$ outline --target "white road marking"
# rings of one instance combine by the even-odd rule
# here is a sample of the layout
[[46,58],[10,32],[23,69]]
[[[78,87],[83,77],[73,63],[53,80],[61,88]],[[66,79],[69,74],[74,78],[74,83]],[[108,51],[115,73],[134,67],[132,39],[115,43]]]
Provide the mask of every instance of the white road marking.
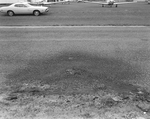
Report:
[[35,29],[33,28],[37,29],[35,28],[41,28],[39,29],[44,28],[124,28],[122,27],[129,28],[140,28],[149,27],[150,28],[149,26],[0,26],[0,29],[5,29],[18,28],[22,28],[20,29],[25,28],[30,28]]

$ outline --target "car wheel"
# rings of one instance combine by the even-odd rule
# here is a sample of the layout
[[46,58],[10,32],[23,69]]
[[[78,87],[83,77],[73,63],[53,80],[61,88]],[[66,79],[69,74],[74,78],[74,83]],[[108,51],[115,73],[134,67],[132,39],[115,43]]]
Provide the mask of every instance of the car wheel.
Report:
[[37,10],[36,10],[32,13],[36,16],[39,16],[40,14],[41,13]]
[[10,16],[13,16],[14,14],[14,12],[13,11],[9,11],[6,13]]

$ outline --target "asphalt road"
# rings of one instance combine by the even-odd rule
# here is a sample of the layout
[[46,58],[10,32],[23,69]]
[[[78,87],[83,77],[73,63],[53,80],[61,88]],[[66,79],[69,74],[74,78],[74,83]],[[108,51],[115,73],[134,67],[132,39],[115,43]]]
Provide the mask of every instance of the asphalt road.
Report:
[[[148,81],[149,73],[149,42],[150,38],[149,31],[150,33],[149,22],[150,18],[149,11],[150,8],[148,4],[144,2],[140,2],[135,4],[123,5],[117,8],[108,8],[110,7],[103,8],[100,6],[95,4],[77,3],[72,3],[69,5],[54,5],[50,7],[50,11],[47,14],[37,17],[30,15],[17,15],[13,17],[10,17],[4,14],[0,15],[0,48],[1,74],[8,74],[15,69],[22,66],[26,65],[30,60],[35,59],[40,59],[47,56],[61,53],[66,52],[82,52],[110,57],[116,58],[120,58],[124,61],[132,63],[140,66],[145,77],[142,77],[142,83],[145,81],[147,82],[143,84],[148,87],[150,84]],[[119,26],[117,27],[110,27],[112,26]]]
[[[144,80],[148,81],[149,73],[149,62],[150,58],[149,47],[150,39],[149,35],[150,29],[149,27],[68,27],[29,27],[23,26],[25,27],[1,27],[0,30],[1,30],[0,37],[1,37],[0,44],[0,58],[2,66],[1,71],[6,73],[7,72],[12,71],[17,68],[26,65],[30,60],[37,59],[43,59],[43,60],[47,57],[65,52],[81,52],[98,55],[106,57],[112,57],[116,59],[121,59],[126,62],[130,62],[131,64],[135,64],[142,69],[146,77],[142,77],[142,84]],[[143,83],[146,87],[150,85],[149,82]]]
[[104,8],[97,4],[79,3],[74,3],[62,5],[62,4],[53,5],[49,7],[50,11],[46,14],[36,17],[32,15],[19,15],[12,17],[10,17],[4,14],[0,14],[0,24],[1,26],[18,25],[34,26],[35,25],[56,26],[63,26],[67,25],[72,26],[84,26],[89,25],[96,26],[111,25],[115,26],[119,25],[121,26],[126,25],[130,26],[131,25],[142,25],[146,26],[146,25],[150,26],[150,12],[149,14],[150,9],[149,5],[145,2],[137,2],[139,3],[131,4],[127,4],[118,6],[118,8],[113,7],[113,8],[106,7]]

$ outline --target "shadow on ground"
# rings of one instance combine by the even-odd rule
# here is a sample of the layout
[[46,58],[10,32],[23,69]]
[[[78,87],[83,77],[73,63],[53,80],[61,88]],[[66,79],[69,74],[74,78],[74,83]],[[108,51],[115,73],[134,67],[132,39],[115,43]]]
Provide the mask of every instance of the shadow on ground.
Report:
[[[7,75],[8,81],[13,87],[22,87],[23,84],[31,84],[33,83],[39,85],[46,85],[44,84],[50,85],[49,89],[47,89],[45,93],[52,94],[61,94],[66,93],[64,94],[77,93],[87,93],[95,91],[103,85],[103,87],[113,90],[119,93],[124,93],[135,92],[137,91],[137,87],[133,85],[128,83],[130,81],[140,77],[141,73],[140,68],[137,67],[132,65],[128,62],[126,62],[121,59],[117,59],[109,57],[103,57],[99,55],[91,54],[80,52],[63,52],[56,56],[48,57],[43,58],[39,59],[30,60],[27,65],[28,66],[24,69],[19,69],[15,70],[12,74]],[[51,88],[54,86],[55,84],[55,88]]]

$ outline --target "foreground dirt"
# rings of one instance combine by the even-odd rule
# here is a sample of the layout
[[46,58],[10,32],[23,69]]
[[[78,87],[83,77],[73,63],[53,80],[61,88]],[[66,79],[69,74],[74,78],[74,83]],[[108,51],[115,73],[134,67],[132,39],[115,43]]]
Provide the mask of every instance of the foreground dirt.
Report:
[[139,67],[135,65],[120,59],[110,57],[106,57],[97,55],[80,52],[63,52],[56,56],[30,60],[24,67],[16,68],[12,73],[5,75],[8,80],[1,84],[0,107],[0,115],[2,119],[13,119],[11,118],[26,119],[69,119],[71,118],[76,119],[142,119],[149,119],[150,115],[150,94],[146,88],[131,82],[136,82],[141,77],[142,73]]

